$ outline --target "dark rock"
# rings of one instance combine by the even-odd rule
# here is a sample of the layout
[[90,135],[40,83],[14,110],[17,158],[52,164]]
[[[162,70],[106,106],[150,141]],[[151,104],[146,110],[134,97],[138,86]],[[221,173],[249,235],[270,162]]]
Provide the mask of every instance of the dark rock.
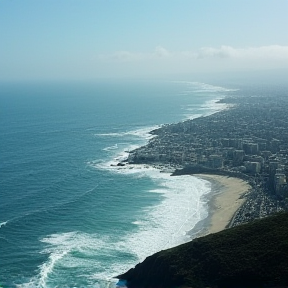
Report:
[[288,213],[281,213],[275,216],[271,216],[248,224],[242,225],[200,238],[195,239],[188,243],[167,250],[161,251],[147,258],[133,269],[132,269],[116,278],[128,280],[128,288],[169,288],[183,286],[197,288],[211,287],[224,288],[244,288],[277,287],[283,287],[288,286]]

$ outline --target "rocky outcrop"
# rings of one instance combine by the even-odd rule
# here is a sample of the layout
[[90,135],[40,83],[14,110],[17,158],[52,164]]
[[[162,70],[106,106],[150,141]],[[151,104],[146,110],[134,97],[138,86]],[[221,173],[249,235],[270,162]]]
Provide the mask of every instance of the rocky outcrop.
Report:
[[197,288],[209,287],[226,288],[240,288],[277,287],[286,287],[288,284],[288,213],[280,213],[280,214],[229,229],[203,237],[195,239],[188,243],[167,250],[161,251],[147,258],[141,263],[134,268],[123,274],[116,278],[127,280],[128,288],[169,288],[183,286]]

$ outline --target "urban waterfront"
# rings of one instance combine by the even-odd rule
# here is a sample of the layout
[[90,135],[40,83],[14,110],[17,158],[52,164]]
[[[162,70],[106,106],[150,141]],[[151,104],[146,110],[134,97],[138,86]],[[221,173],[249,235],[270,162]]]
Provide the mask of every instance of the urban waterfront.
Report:
[[257,218],[261,218],[279,211],[288,210],[288,188],[287,184],[288,168],[288,98],[287,87],[271,87],[265,91],[258,89],[252,94],[238,93],[221,100],[219,102],[227,105],[226,109],[209,116],[185,121],[175,124],[166,125],[151,132],[155,137],[146,145],[131,152],[126,162],[135,164],[152,164],[163,170],[175,171],[173,175],[205,173],[217,174],[237,177],[248,181],[252,188],[245,196],[247,200],[236,213],[230,226],[234,226],[245,223]]

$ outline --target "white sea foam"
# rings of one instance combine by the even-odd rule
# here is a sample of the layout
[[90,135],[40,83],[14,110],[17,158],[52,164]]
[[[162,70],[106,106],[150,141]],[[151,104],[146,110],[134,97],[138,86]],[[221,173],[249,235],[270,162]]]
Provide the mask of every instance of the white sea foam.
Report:
[[117,144],[110,146],[103,149],[105,151],[109,151],[113,150],[118,149],[118,144]]
[[9,220],[5,221],[0,223],[0,228],[4,227],[9,221]]
[[115,137],[132,136],[136,136],[141,138],[150,139],[154,137],[152,134],[150,134],[151,131],[160,127],[162,127],[159,125],[154,125],[156,126],[143,127],[133,130],[123,132],[119,132],[115,133],[116,132],[110,133],[98,133],[94,134],[95,136],[100,137]]
[[[203,199],[203,195],[209,193],[211,189],[209,182],[188,175],[178,176],[172,176],[168,173],[162,173],[157,168],[146,165],[129,165],[115,169],[116,173],[133,174],[137,177],[145,177],[149,176],[156,183],[154,184],[158,187],[148,192],[153,193],[160,193],[164,198],[162,202],[156,207],[152,207],[146,211],[147,217],[137,220],[135,224],[139,226],[141,231],[140,235],[134,235],[140,239],[145,239],[145,243],[150,242],[146,249],[142,249],[134,252],[142,261],[147,255],[142,251],[148,251],[152,253],[164,249],[183,243],[190,239],[187,232],[191,230],[199,221],[207,216],[207,209],[205,201]],[[131,245],[131,247],[137,247],[137,245]],[[132,237],[126,241],[131,241]],[[143,247],[141,244],[139,247]]]
[[[185,116],[185,120],[192,120],[196,118],[198,118],[204,115],[200,114],[191,114],[185,113],[184,116]],[[188,111],[189,113],[189,109],[185,109]],[[190,110],[195,110],[193,108]]]
[[[19,287],[40,287],[46,288],[51,286],[49,276],[53,275],[54,282],[59,276],[59,279],[66,279],[61,273],[65,273],[68,280],[69,273],[73,273],[74,269],[80,269],[81,273],[77,278],[82,278],[89,283],[87,287],[111,287],[115,287],[116,280],[113,280],[113,277],[122,271],[123,267],[127,268],[136,263],[125,263],[121,256],[133,253],[127,243],[121,239],[117,242],[110,237],[101,236],[94,234],[89,234],[77,232],[63,233],[55,234],[45,237],[41,241],[46,244],[46,248],[41,252],[44,254],[49,254],[48,260],[39,267],[39,272],[38,276],[33,278],[28,284]],[[107,261],[102,261],[104,257]],[[55,269],[56,265],[60,269]]]
[[94,134],[95,136],[102,137],[121,137],[125,135],[125,132],[121,132],[117,133],[98,133]]
[[[198,111],[201,111],[201,115],[200,113],[196,114],[194,112],[196,108],[194,105],[188,105],[188,106],[184,108],[188,113],[185,113],[185,117],[190,120],[204,116],[204,117],[226,109],[230,106],[229,105],[225,103],[221,103],[218,101],[224,98],[224,95],[223,97],[219,97],[215,99],[211,100],[207,100],[204,104],[197,108]],[[192,115],[191,113],[192,111]]]
[[[141,221],[139,234],[130,237],[131,247],[135,248],[135,252],[142,261],[147,255],[147,250],[151,254],[161,250],[175,246],[190,240],[190,238],[187,233],[196,225],[196,223],[207,216],[206,206],[201,197],[210,191],[209,183],[195,178],[191,176],[186,176],[172,177],[166,173],[155,172],[148,172],[153,179],[158,182],[161,188],[151,190],[150,193],[161,193],[164,199],[157,207],[153,207],[147,212],[146,221]],[[142,245],[139,239],[145,239]],[[148,247],[143,248],[143,245]]]
[[[193,95],[196,93],[205,93],[200,95],[209,96],[209,98],[213,97],[213,99],[205,101],[204,104],[199,107],[193,104],[183,107],[184,112],[185,120],[189,119],[190,120],[203,116],[207,116],[220,111],[228,108],[230,106],[225,103],[219,103],[218,101],[226,97],[227,92],[237,91],[239,89],[229,89],[222,87],[199,82],[177,81],[175,83],[184,83],[187,85],[187,89],[180,94],[187,95]],[[201,111],[201,113],[195,113],[195,110]]]
[[[20,288],[30,287],[28,288],[69,287],[56,282],[58,278],[68,282],[69,277],[69,273],[75,273],[75,268],[80,270],[82,274],[77,275],[78,280],[82,278],[91,283],[82,287],[96,287],[96,278],[99,283],[98,287],[115,287],[116,280],[111,279],[116,275],[114,271],[119,271],[114,266],[119,264],[113,259],[113,255],[120,251],[125,252],[126,247],[121,247],[121,243],[114,243],[114,241],[108,237],[102,237],[102,239],[97,235],[93,235],[77,232],[70,232],[68,233],[61,233],[53,234],[42,239],[41,242],[45,243],[46,247],[41,253],[49,255],[47,261],[39,266],[39,273],[28,282],[17,286]],[[111,254],[111,261],[101,261],[103,256],[110,257]],[[117,263],[113,266],[113,262]]]
[[151,139],[156,136],[149,133],[156,129],[162,127],[158,125],[156,126],[150,126],[124,132],[117,133],[113,133],[95,134],[95,136],[100,137],[127,137],[125,138],[132,136],[132,140],[130,139],[127,141],[131,141],[131,144],[123,143],[125,145],[120,145],[121,143],[117,143],[113,145],[107,147],[102,150],[109,152],[109,151],[117,150],[117,152],[112,159],[111,157],[107,162],[107,159],[100,159],[92,161],[87,162],[88,167],[89,166],[95,167],[103,170],[114,170],[111,166],[116,166],[118,163],[127,159],[130,151],[132,151],[144,145]]
[[127,147],[122,149],[123,150],[118,151],[116,155],[112,158],[107,161],[107,159],[97,160],[87,162],[87,165],[98,169],[104,170],[108,170],[115,171],[115,165],[116,167],[118,163],[123,161],[127,159],[130,151],[132,151],[141,146],[140,144],[138,145],[132,145],[132,144]]
[[[87,165],[95,167],[99,169],[110,170],[115,171],[115,167],[114,169],[113,166],[117,166],[118,163],[123,161],[127,159],[129,155],[129,152],[134,150],[144,145],[151,139],[156,136],[148,133],[155,129],[162,126],[156,126],[152,127],[148,127],[123,133],[118,133],[122,137],[126,135],[132,135],[143,140],[137,144],[131,144],[116,153],[113,158],[111,158],[107,161],[106,159],[91,161],[87,162]],[[219,98],[207,101],[203,104],[199,110],[205,111],[201,114],[196,114],[194,113],[190,114],[186,113],[184,114],[185,118],[191,120],[203,116],[207,116],[213,114],[222,110],[227,109],[228,105],[224,103],[217,103],[224,97],[219,97]],[[115,150],[119,148],[117,144],[104,148],[103,150],[108,151]],[[133,166],[129,165],[129,170],[134,169],[142,169],[138,164]],[[193,109],[193,105],[186,107],[186,111],[195,111],[195,106]],[[123,171],[123,168],[117,167],[117,170]],[[109,134],[104,134],[107,136]]]
[[238,89],[231,89],[219,86],[217,86],[201,82],[185,81],[172,81],[175,83],[184,83],[188,85],[186,86],[193,90],[186,90],[186,93],[196,92],[213,92],[211,93],[220,92],[229,92],[238,91]]
[[225,97],[220,97],[215,99],[207,101],[206,101],[202,108],[203,109],[207,111],[204,115],[205,116],[211,115],[215,113],[226,109],[230,107],[230,105],[225,103],[223,103],[217,102],[223,99]]
[[66,273],[66,277],[76,269],[82,272],[77,276],[80,280],[82,276],[89,283],[88,287],[115,287],[115,281],[110,279],[116,275],[124,272],[134,266],[148,256],[156,252],[185,242],[191,240],[187,232],[192,229],[199,220],[205,218],[207,214],[206,209],[206,205],[202,197],[211,190],[208,182],[191,176],[177,176],[173,177],[166,173],[161,173],[156,169],[152,167],[143,167],[138,169],[122,169],[122,173],[132,173],[135,175],[150,176],[155,182],[155,189],[146,192],[161,194],[163,201],[156,206],[147,208],[146,210],[133,224],[137,225],[137,230],[130,233],[124,233],[118,237],[106,236],[98,234],[88,234],[80,232],[60,233],[50,235],[41,240],[46,246],[41,253],[49,255],[47,261],[39,267],[39,274],[30,287],[50,287],[52,274],[54,280],[58,278],[63,279],[62,273]]
[[[41,240],[46,246],[41,253],[49,255],[45,263],[39,266],[39,274],[28,283],[24,284],[18,288],[34,287],[45,288],[50,287],[50,277],[63,279],[63,275],[57,275],[64,269],[67,273],[79,268],[82,274],[79,278],[84,277],[90,284],[86,287],[115,287],[116,281],[110,279],[114,276],[128,270],[146,257],[160,250],[175,246],[190,240],[188,233],[199,221],[207,216],[207,208],[202,196],[210,191],[209,182],[190,176],[171,176],[167,173],[161,173],[159,169],[148,165],[139,165],[111,166],[111,163],[115,163],[128,156],[127,151],[136,147],[130,146],[122,154],[115,156],[113,160],[105,162],[93,161],[88,164],[98,168],[110,170],[110,172],[125,174],[129,177],[150,177],[155,183],[155,188],[146,192],[161,194],[163,200],[156,206],[147,208],[145,212],[132,224],[137,225],[137,231],[124,236],[120,236],[116,239],[114,238],[76,232],[54,234],[46,237]],[[103,263],[103,256],[106,260]],[[121,255],[131,255],[126,257]]]

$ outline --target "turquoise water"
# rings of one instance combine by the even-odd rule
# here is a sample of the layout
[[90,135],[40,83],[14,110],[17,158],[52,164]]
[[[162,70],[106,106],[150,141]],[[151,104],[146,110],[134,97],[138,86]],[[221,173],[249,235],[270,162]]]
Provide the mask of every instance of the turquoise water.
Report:
[[0,285],[8,287],[115,287],[116,282],[112,277],[124,272],[157,251],[174,246],[189,240],[187,233],[202,219],[207,216],[207,207],[202,196],[210,191],[210,183],[188,176],[172,177],[153,168],[140,166],[131,168],[110,166],[127,157],[127,151],[146,143],[151,136],[147,133],[162,124],[175,122],[212,113],[224,107],[215,103],[215,99],[219,99],[233,92],[228,89],[195,82],[125,82],[107,81],[95,83],[2,84],[0,98],[1,111],[0,176],[1,197],[0,208]]

